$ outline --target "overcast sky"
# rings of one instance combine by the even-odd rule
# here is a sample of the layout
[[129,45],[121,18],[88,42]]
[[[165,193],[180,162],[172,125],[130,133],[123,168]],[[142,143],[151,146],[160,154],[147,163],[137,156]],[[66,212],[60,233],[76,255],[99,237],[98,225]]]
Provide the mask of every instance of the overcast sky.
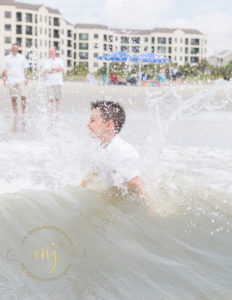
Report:
[[72,23],[96,23],[122,28],[151,29],[155,27],[160,27],[189,28],[198,29],[208,35],[209,47],[209,54],[224,50],[232,50],[232,0],[226,0],[164,0],[100,0],[96,1],[92,0],[51,0],[47,1],[41,0],[29,0],[25,1],[20,1],[35,4],[39,4],[44,3],[48,6],[59,9],[63,17]]

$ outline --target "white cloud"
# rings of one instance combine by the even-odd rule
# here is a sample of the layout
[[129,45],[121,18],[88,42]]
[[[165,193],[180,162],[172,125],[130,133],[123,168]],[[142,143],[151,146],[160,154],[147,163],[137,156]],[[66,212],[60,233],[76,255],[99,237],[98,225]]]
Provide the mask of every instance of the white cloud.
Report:
[[142,0],[107,0],[104,6],[102,14],[102,19],[105,24],[116,27],[121,28],[153,28],[156,23],[160,20],[160,14],[167,12],[172,6],[173,0]]

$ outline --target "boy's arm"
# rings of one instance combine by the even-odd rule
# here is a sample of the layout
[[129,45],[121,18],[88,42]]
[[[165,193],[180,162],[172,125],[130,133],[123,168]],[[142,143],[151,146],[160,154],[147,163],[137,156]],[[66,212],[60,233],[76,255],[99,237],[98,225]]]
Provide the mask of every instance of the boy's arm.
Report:
[[3,79],[3,83],[5,87],[6,86],[7,76],[7,72],[8,71],[4,70],[2,75]]
[[151,199],[149,195],[147,193],[145,189],[145,185],[141,177],[137,176],[128,182],[128,188],[136,193],[142,198],[146,200],[150,200]]
[[89,184],[93,182],[95,176],[97,176],[97,173],[92,171],[93,172],[89,172],[82,180],[80,185],[81,187],[85,187]]

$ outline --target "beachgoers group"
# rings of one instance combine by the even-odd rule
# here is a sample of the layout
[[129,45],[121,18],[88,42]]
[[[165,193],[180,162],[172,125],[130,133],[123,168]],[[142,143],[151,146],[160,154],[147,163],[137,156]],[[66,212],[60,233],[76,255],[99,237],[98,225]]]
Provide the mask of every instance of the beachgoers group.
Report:
[[[19,47],[17,44],[13,44],[11,49],[11,53],[4,58],[3,63],[3,80],[4,86],[8,88],[12,103],[14,114],[13,130],[16,131],[17,129],[18,115],[18,110],[17,99],[21,96],[21,100],[23,127],[25,130],[25,121],[26,99],[26,93],[28,82],[28,64],[27,60],[23,55],[19,53]],[[45,62],[44,66],[44,70],[46,74],[46,80],[47,92],[49,103],[49,113],[50,119],[52,119],[54,110],[56,111],[56,118],[58,121],[59,113],[60,101],[62,97],[63,73],[63,68],[64,68],[62,59],[58,58],[56,55],[56,50],[54,46],[49,49],[49,58]]]
[[[93,153],[94,158],[92,167],[92,171],[87,174],[81,183],[81,187],[86,187],[94,180],[95,176],[100,175],[110,187],[118,187],[122,185],[140,196],[144,199],[149,199],[149,196],[146,194],[143,181],[141,177],[139,165],[140,160],[139,155],[136,149],[125,141],[120,138],[119,134],[126,120],[126,115],[124,109],[119,103],[111,101],[97,101],[92,103],[90,120],[88,124],[88,127],[92,137],[97,138],[100,142],[98,149],[98,154]],[[12,103],[14,114],[14,121],[13,130],[16,130],[18,117],[17,98],[21,96],[22,113],[22,117],[25,118],[26,100],[26,87],[28,83],[28,65],[25,57],[19,53],[19,46],[13,43],[11,53],[4,58],[3,67],[3,78],[4,86],[8,87]],[[50,119],[52,116],[56,108],[56,119],[58,119],[59,108],[62,95],[63,73],[63,63],[61,59],[56,56],[56,49],[53,47],[49,49],[49,57],[46,61],[44,67],[46,74],[46,81],[49,104],[49,111]]]

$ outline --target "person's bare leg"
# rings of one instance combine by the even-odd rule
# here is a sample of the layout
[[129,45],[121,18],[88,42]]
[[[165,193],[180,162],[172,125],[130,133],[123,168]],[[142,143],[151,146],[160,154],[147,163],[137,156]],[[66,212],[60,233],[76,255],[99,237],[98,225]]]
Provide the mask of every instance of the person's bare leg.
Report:
[[52,119],[54,108],[53,99],[49,99],[49,120],[52,121]]
[[14,114],[13,125],[13,131],[17,131],[17,127],[18,115],[17,100],[17,97],[13,97],[12,100],[12,105]]
[[60,105],[60,100],[58,99],[56,99],[56,121],[60,120],[59,119]]
[[26,103],[26,97],[24,96],[22,96],[21,99],[22,114],[22,130],[24,131],[26,127],[25,118]]

